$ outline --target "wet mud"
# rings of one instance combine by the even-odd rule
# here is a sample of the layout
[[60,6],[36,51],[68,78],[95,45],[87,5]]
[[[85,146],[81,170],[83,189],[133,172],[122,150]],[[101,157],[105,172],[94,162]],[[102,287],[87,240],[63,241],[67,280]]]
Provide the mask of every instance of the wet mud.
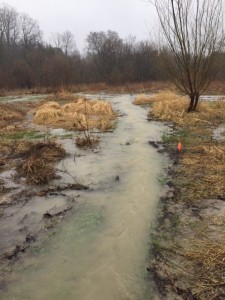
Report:
[[[179,175],[176,169],[182,161],[182,153],[175,148],[173,150],[167,143],[150,141],[151,146],[155,148],[161,153],[167,153],[171,162],[168,168],[164,181],[166,189],[165,195],[160,198],[160,204],[158,212],[158,217],[151,235],[151,246],[150,263],[147,269],[149,274],[150,280],[152,280],[157,288],[159,299],[193,300],[218,299],[225,299],[223,275],[223,271],[222,267],[224,248],[221,241],[224,241],[224,230],[225,196],[219,196],[215,198],[189,202],[180,201],[181,191],[179,185],[177,185],[176,180]],[[173,127],[173,133],[176,134],[176,127]]]
[[[167,164],[167,158],[156,151],[163,152],[163,148],[156,143],[167,128],[164,124],[153,122],[146,122],[146,109],[133,106],[132,101],[135,96],[126,95],[110,96],[102,94],[94,97],[110,100],[119,115],[115,129],[98,134],[101,143],[95,148],[86,150],[77,148],[75,144],[76,133],[58,129],[48,129],[48,134],[56,137],[65,150],[66,156],[55,165],[56,175],[49,184],[33,187],[21,185],[11,180],[14,170],[3,172],[4,187],[12,189],[2,194],[1,206],[0,233],[3,237],[1,241],[1,299],[64,299],[143,299],[158,299],[153,287],[147,279],[149,228],[156,218],[157,204],[163,189],[159,181],[160,174],[164,172],[164,168]],[[34,127],[43,131],[44,127]],[[93,94],[84,96],[93,98]]]

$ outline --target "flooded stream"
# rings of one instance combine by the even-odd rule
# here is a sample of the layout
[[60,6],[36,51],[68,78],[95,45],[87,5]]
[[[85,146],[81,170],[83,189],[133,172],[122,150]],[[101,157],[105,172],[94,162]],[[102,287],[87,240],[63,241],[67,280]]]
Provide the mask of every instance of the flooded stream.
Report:
[[[12,272],[13,282],[9,287],[7,291],[0,293],[0,299],[5,300],[46,300],[136,300],[155,299],[148,282],[146,271],[150,228],[156,217],[157,204],[162,191],[158,180],[166,163],[165,158],[147,143],[151,140],[159,140],[166,127],[159,123],[146,121],[146,112],[143,108],[132,105],[133,96],[127,95],[122,96],[101,96],[111,101],[114,107],[122,114],[113,133],[107,133],[102,135],[99,152],[75,150],[74,140],[64,139],[62,142],[67,152],[72,154],[63,161],[63,166],[70,175],[65,174],[63,178],[65,183],[71,182],[73,175],[79,181],[90,185],[91,191],[81,191],[78,199],[76,211],[39,252],[27,258],[17,266],[18,271]],[[70,191],[71,195],[77,196],[78,192]],[[81,155],[74,158],[75,151]]]

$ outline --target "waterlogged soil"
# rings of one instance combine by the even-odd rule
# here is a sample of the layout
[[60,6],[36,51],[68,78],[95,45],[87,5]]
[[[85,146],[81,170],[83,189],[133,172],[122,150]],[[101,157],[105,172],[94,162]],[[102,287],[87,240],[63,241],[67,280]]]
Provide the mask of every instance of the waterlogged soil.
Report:
[[[225,199],[224,195],[219,193],[209,198],[205,197],[201,199],[197,198],[197,193],[192,193],[194,187],[189,184],[193,182],[193,177],[198,180],[195,173],[188,176],[182,176],[180,167],[185,168],[186,166],[183,161],[183,157],[190,149],[190,144],[180,152],[176,150],[177,143],[173,142],[179,138],[180,128],[173,126],[173,131],[170,137],[170,142],[164,138],[164,143],[150,143],[156,148],[169,154],[171,163],[168,167],[168,172],[164,181],[168,188],[166,195],[161,197],[157,221],[151,237],[151,257],[148,270],[151,278],[156,284],[160,299],[193,300],[220,300],[225,299],[224,268],[224,258],[225,254],[224,239],[225,237],[224,232],[225,224],[224,220],[225,206]],[[224,127],[219,127],[212,131],[210,138],[211,146],[218,146],[223,140],[221,133]],[[201,172],[204,172],[204,164],[208,163],[202,159],[202,167]],[[210,181],[209,179],[207,184],[205,183],[204,188],[207,189]],[[199,157],[204,156],[200,152]]]
[[[131,300],[158,299],[153,287],[149,281],[146,269],[148,265],[148,247],[150,228],[157,217],[157,207],[162,191],[162,177],[168,162],[166,158],[154,146],[167,128],[164,124],[146,121],[147,110],[134,106],[132,102],[135,96],[127,95],[107,95],[101,94],[94,97],[110,100],[119,115],[115,129],[106,133],[98,133],[100,144],[96,149],[83,150],[76,148],[75,141],[76,133],[60,129],[33,128],[51,136],[57,136],[58,140],[63,146],[67,154],[65,158],[56,165],[58,177],[48,185],[38,187],[21,185],[13,181],[13,169],[0,174],[5,190],[1,196],[0,243],[1,269],[0,299],[56,299]],[[28,114],[25,126],[35,126],[29,123],[32,116]],[[93,99],[92,95],[84,95]]]

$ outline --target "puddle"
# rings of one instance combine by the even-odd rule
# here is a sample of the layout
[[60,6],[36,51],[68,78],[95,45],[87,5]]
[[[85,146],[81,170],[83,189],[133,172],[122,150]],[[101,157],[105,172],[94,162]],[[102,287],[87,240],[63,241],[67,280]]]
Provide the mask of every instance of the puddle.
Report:
[[[158,181],[159,176],[163,171],[163,167],[167,163],[153,147],[149,146],[148,141],[159,140],[166,127],[157,122],[147,122],[145,109],[132,105],[133,97],[129,95],[117,96],[111,96],[101,95],[111,101],[115,108],[125,115],[120,119],[116,130],[112,133],[102,134],[99,152],[77,150],[73,139],[65,139],[61,141],[70,154],[62,163],[58,164],[57,168],[66,170],[70,175],[64,173],[60,182],[69,183],[73,182],[73,177],[90,185],[93,191],[86,193],[82,192],[79,209],[49,242],[47,246],[39,253],[31,257],[27,257],[18,267],[19,271],[9,274],[9,279],[13,282],[6,291],[0,293],[0,299],[5,299],[65,300],[134,300],[157,299],[148,283],[146,270],[150,229],[151,223],[156,219],[156,210],[161,191]],[[43,203],[34,198],[25,209],[31,212],[33,205],[38,205],[41,214],[46,208],[47,202]],[[57,205],[61,205],[61,198],[57,199]],[[16,216],[18,224],[20,214]],[[74,196],[72,190],[69,195]],[[57,134],[63,133],[60,129]]]
[[225,96],[224,98],[224,95],[201,95],[200,98],[200,100],[207,101],[213,101],[224,100]]
[[223,141],[225,140],[225,128],[224,126],[220,126],[214,130],[212,136],[214,140]]
[[35,101],[39,101],[48,97],[49,96],[44,94],[42,95],[38,95],[32,96],[34,95],[20,96],[12,96],[0,97],[0,103],[1,101],[3,102],[7,102],[11,103],[16,102],[24,102]]
[[7,208],[4,213],[4,218],[1,219],[0,236],[1,236],[0,245],[0,252],[3,253],[9,252],[10,248],[14,248],[14,244],[20,244],[26,240],[26,236],[31,233],[40,231],[43,225],[43,214],[47,211],[65,206],[65,201],[63,198],[59,198],[45,199],[36,197],[26,203],[23,203]]

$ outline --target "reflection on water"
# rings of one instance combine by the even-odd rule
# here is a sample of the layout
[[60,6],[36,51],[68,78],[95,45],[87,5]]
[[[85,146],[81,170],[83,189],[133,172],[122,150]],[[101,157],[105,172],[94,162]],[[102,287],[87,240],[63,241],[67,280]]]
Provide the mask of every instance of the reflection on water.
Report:
[[[81,199],[86,199],[80,202],[78,211],[61,229],[50,241],[48,246],[35,256],[26,259],[20,270],[12,275],[16,280],[6,293],[0,294],[0,299],[26,300],[30,299],[39,300],[65,300],[134,300],[155,299],[146,280],[146,270],[150,227],[155,218],[157,202],[161,193],[157,178],[163,169],[162,157],[152,148],[148,144],[148,140],[158,140],[165,128],[161,124],[146,121],[146,110],[132,105],[132,96],[124,95],[109,98],[117,109],[126,114],[120,120],[114,133],[103,136],[99,153],[90,152],[87,156],[76,158],[75,163],[73,156],[66,158],[64,165],[68,172],[80,179],[93,184],[94,192],[84,192]],[[68,151],[74,152],[74,144],[68,140],[63,140]],[[71,177],[64,175],[65,182],[70,181]]]

